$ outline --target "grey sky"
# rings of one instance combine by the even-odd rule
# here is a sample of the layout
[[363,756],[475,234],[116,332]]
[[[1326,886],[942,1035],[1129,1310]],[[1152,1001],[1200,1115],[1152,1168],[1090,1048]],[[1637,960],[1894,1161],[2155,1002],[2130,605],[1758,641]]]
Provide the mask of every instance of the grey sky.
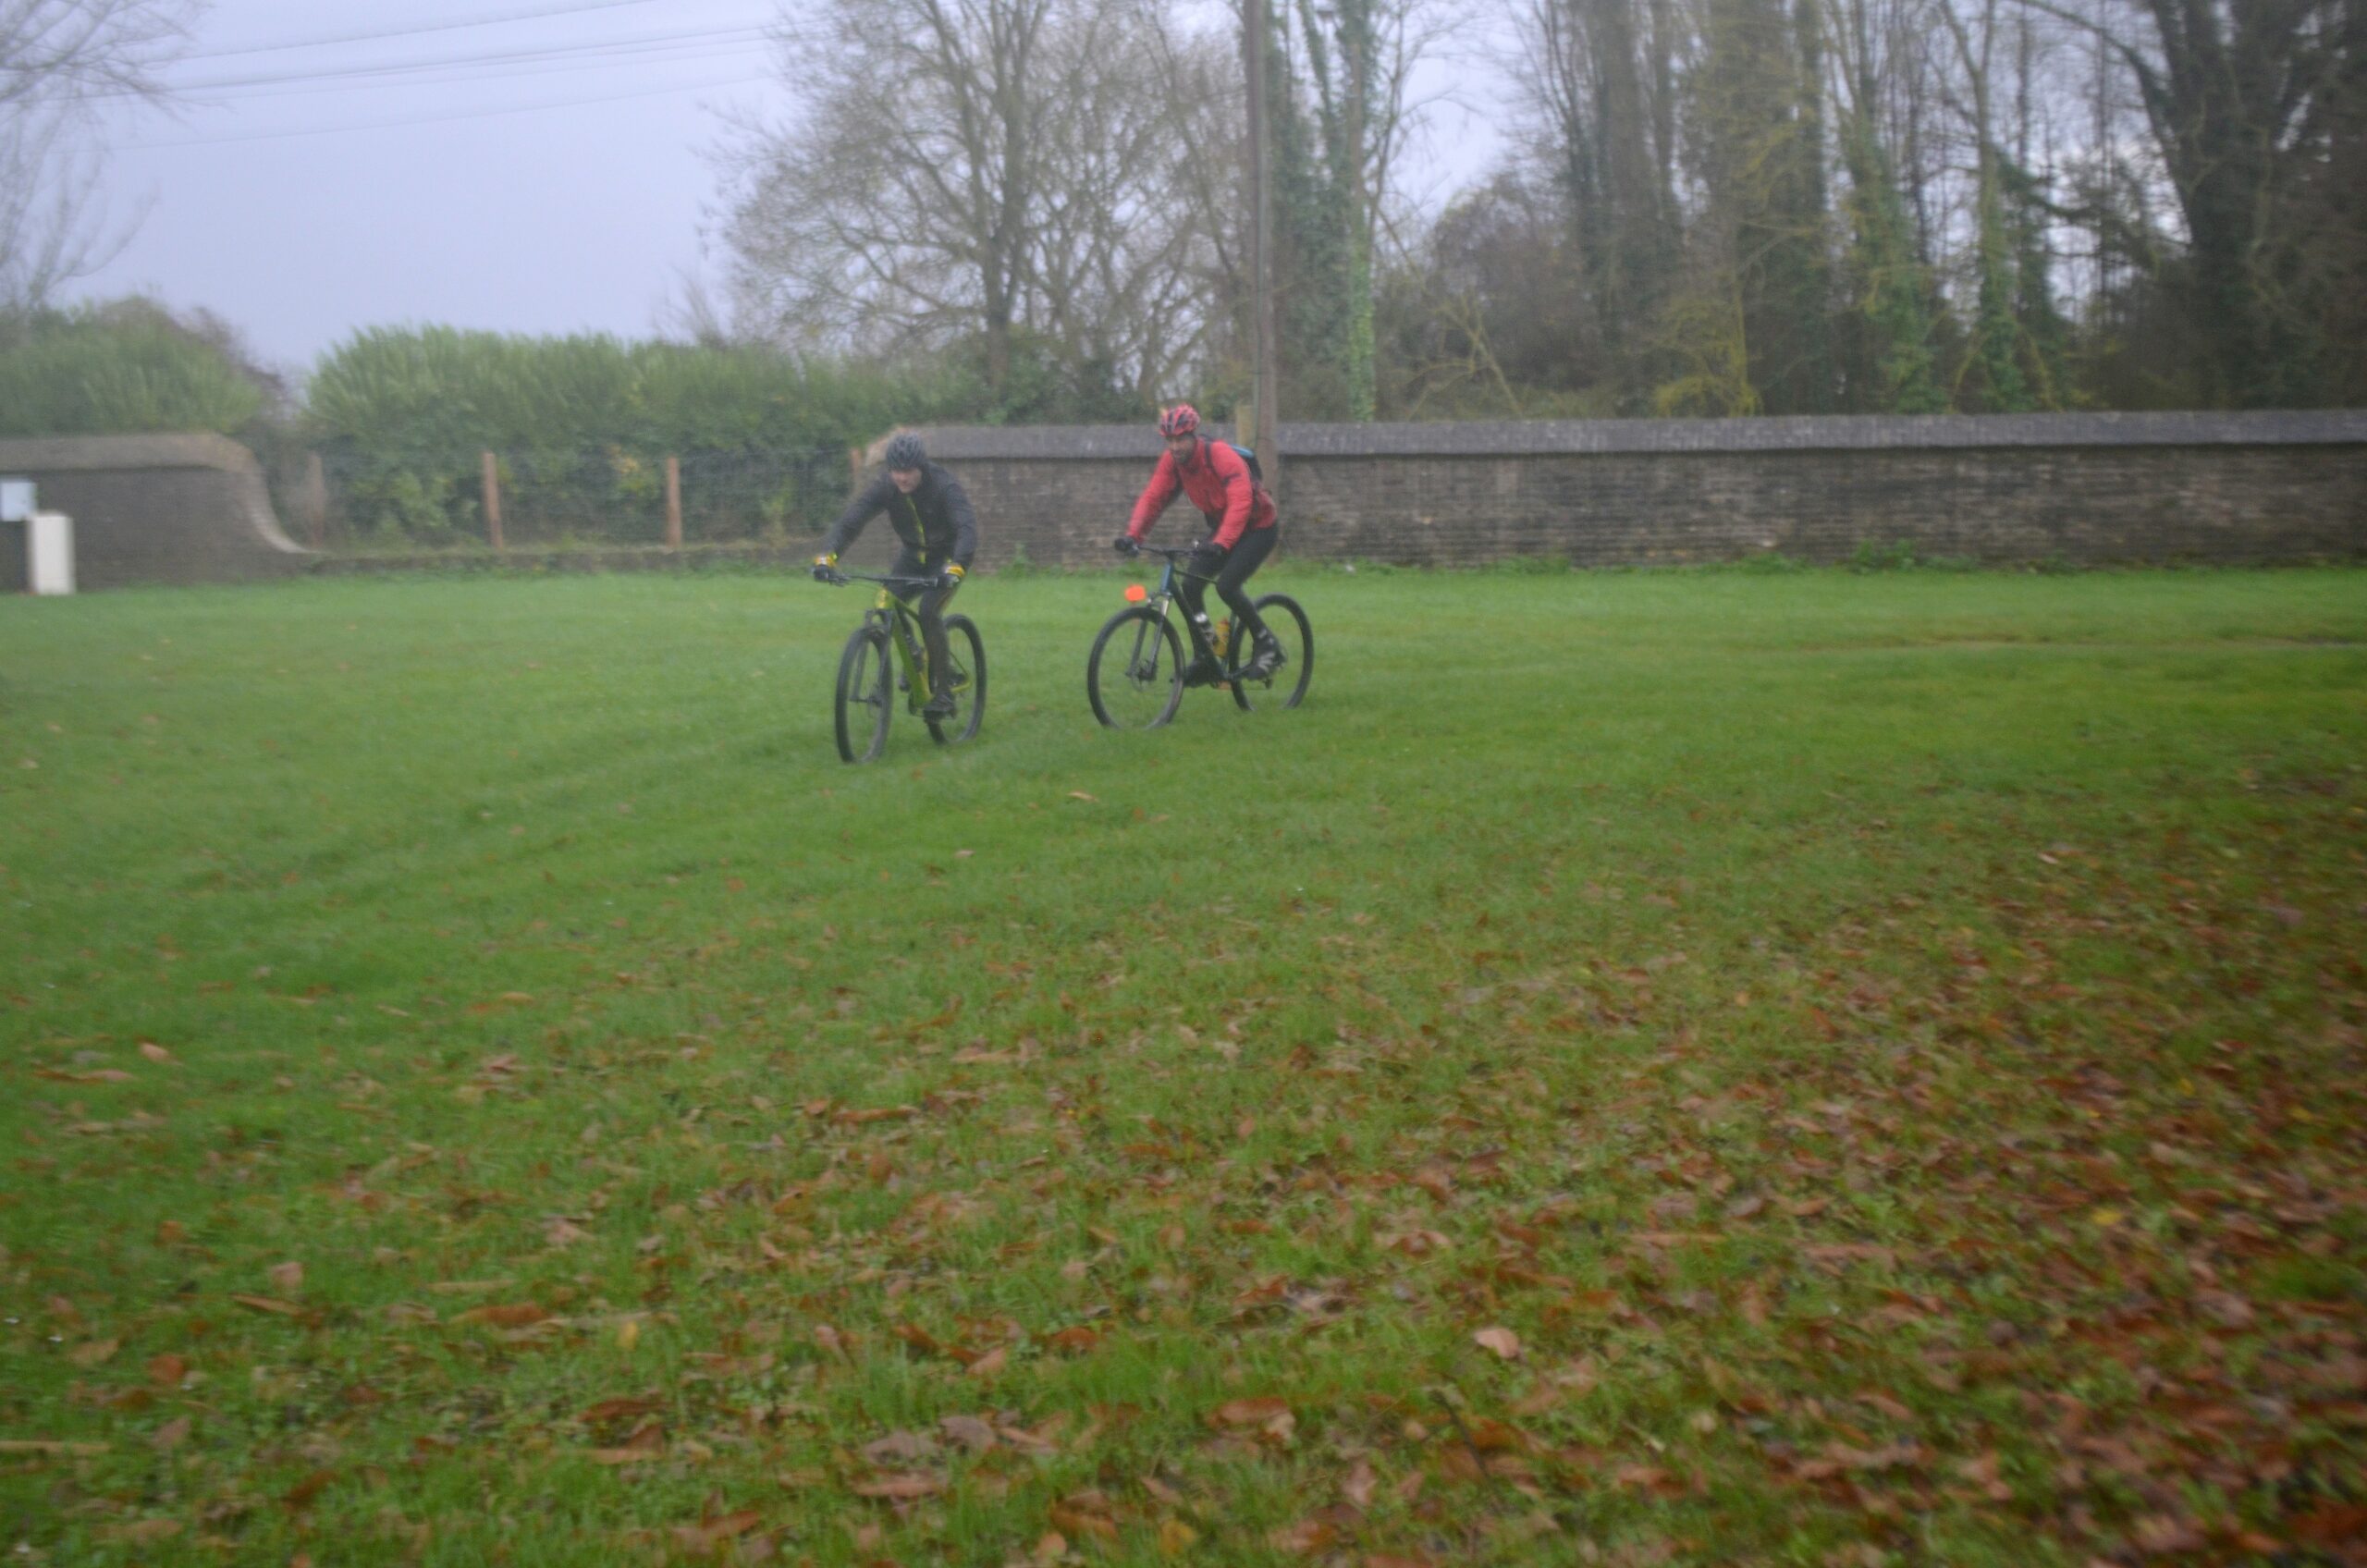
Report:
[[[685,273],[701,271],[701,209],[715,199],[715,176],[701,154],[719,138],[718,106],[780,104],[772,50],[756,33],[776,15],[772,0],[384,0],[325,8],[313,0],[215,0],[170,82],[191,85],[179,113],[116,121],[105,190],[117,220],[145,214],[126,250],[80,290],[92,297],[145,289],[177,307],[210,309],[243,330],[264,359],[300,369],[359,326],[422,322],[515,332],[648,334]],[[1443,110],[1418,182],[1433,190],[1468,171],[1492,141],[1487,113]],[[407,34],[300,49],[280,44],[399,30]],[[483,62],[395,73],[388,67],[465,57]],[[521,18],[497,25],[427,30],[488,17]]]

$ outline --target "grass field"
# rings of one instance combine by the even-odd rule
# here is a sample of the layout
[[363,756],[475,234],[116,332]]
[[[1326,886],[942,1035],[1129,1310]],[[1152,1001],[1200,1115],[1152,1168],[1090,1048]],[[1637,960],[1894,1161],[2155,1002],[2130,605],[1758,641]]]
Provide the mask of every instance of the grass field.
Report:
[[941,752],[907,718],[874,768],[835,760],[828,685],[863,598],[779,577],[354,582],[0,603],[0,1549],[11,1562],[590,1563],[613,1562],[2036,1564],[2189,1561],[2361,1562],[2367,1522],[2367,572],[1419,574],[1280,570],[1320,639],[1309,704],[1250,717],[1201,692],[1164,732],[1104,734],[1085,713],[1081,662],[1121,578],[987,579],[962,595],[987,635],[993,703],[977,742]]

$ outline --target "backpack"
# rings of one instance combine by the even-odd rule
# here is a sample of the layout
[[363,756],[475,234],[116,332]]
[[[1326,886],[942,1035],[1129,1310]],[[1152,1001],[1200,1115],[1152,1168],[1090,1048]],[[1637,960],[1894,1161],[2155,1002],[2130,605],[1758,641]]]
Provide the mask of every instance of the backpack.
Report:
[[1253,480],[1253,484],[1262,485],[1262,470],[1258,459],[1254,450],[1235,443],[1227,442],[1228,446],[1244,460]]

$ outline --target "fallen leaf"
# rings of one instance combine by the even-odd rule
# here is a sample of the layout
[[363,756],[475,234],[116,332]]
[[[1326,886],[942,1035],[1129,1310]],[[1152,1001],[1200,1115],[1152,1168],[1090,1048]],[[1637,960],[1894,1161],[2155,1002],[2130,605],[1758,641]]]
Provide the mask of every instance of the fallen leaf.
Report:
[[73,1348],[68,1354],[68,1358],[78,1366],[85,1367],[96,1366],[112,1359],[120,1348],[120,1340],[109,1339],[87,1341]]
[[497,1328],[516,1329],[542,1322],[549,1318],[552,1315],[536,1302],[509,1304],[489,1304],[460,1313],[451,1321],[456,1324],[482,1324]]
[[1216,1422],[1230,1426],[1261,1426],[1291,1412],[1289,1403],[1277,1397],[1265,1396],[1233,1400],[1220,1406],[1212,1415]]
[[230,1298],[236,1303],[255,1311],[285,1316],[299,1316],[302,1310],[297,1305],[275,1298],[235,1292]]
[[1501,1327],[1491,1327],[1476,1331],[1472,1339],[1481,1347],[1506,1360],[1519,1359],[1522,1354],[1522,1346],[1516,1334],[1508,1329]]
[[190,1435],[192,1429],[192,1419],[188,1416],[180,1416],[167,1422],[151,1435],[151,1445],[160,1452],[168,1452],[178,1448]]
[[172,1063],[176,1060],[169,1050],[153,1042],[145,1040],[139,1042],[138,1048],[141,1056],[152,1062],[161,1064]]
[[938,1428],[947,1439],[973,1453],[982,1453],[993,1448],[997,1441],[994,1430],[986,1421],[969,1415],[950,1415],[939,1419]]
[[945,1490],[945,1482],[937,1476],[922,1474],[902,1473],[879,1475],[852,1484],[851,1489],[857,1495],[868,1498],[896,1501],[906,1501],[936,1495]]
[[300,1261],[288,1261],[272,1267],[267,1273],[274,1286],[281,1292],[291,1294],[301,1290],[305,1268]]

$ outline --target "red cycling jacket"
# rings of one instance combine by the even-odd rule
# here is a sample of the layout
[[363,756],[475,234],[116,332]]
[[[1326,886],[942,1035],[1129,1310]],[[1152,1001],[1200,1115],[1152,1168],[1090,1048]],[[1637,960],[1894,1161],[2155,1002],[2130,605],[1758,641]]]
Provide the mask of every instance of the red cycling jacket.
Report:
[[1130,538],[1142,539],[1181,489],[1215,527],[1214,543],[1229,550],[1245,531],[1273,527],[1277,512],[1269,493],[1252,480],[1245,461],[1229,443],[1199,439],[1195,459],[1180,473],[1171,452],[1162,451],[1150,480],[1134,505],[1126,531]]

